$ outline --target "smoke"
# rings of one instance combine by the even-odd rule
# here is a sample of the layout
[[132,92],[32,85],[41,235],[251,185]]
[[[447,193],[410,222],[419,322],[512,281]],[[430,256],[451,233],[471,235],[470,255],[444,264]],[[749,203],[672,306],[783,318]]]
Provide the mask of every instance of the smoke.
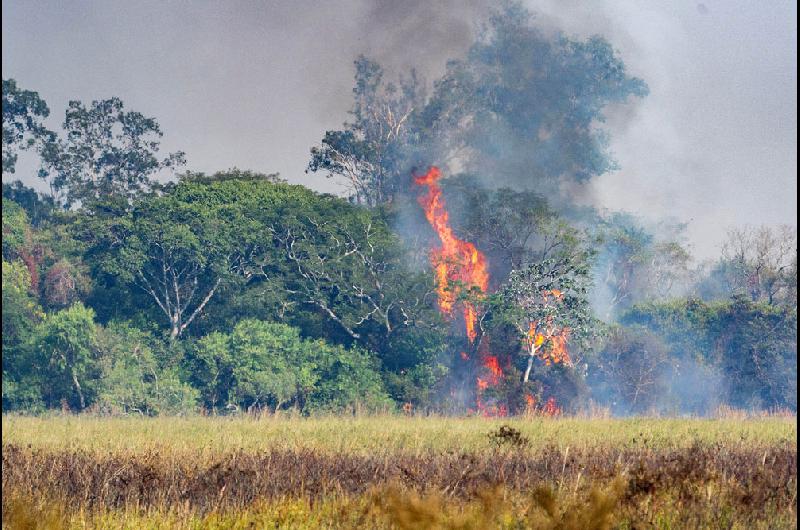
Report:
[[424,79],[431,80],[441,75],[448,60],[462,58],[474,41],[476,35],[492,4],[489,0],[444,0],[433,2],[422,0],[411,0],[400,2],[389,0],[376,0],[365,3],[362,30],[357,39],[360,52],[374,58],[391,74],[403,73],[415,69]]
[[[185,150],[190,169],[209,173],[235,166],[271,173],[276,171],[289,180],[323,191],[342,191],[332,180],[304,173],[309,147],[318,142],[325,130],[339,128],[348,117],[352,93],[352,61],[360,52],[376,58],[393,74],[414,67],[430,81],[443,73],[447,59],[463,57],[489,8],[499,3],[479,0],[429,2],[376,0],[265,2],[242,0],[220,3],[111,2],[96,0],[67,5],[59,1],[3,3],[3,77],[15,77],[23,87],[39,91],[52,109],[51,127],[58,127],[68,100],[120,96],[129,108],[157,118],[165,133],[163,151]],[[796,224],[796,34],[796,4],[787,0],[767,4],[739,1],[672,2],[663,0],[643,4],[610,0],[588,3],[571,0],[527,0],[539,28],[550,34],[558,31],[581,40],[598,33],[614,46],[631,74],[647,81],[651,95],[634,105],[614,105],[606,109],[610,151],[621,166],[569,192],[585,204],[627,211],[653,219],[671,214],[690,222],[688,233],[700,258],[715,256],[726,227],[739,224]],[[32,166],[17,173],[27,184],[37,183]]]
[[[593,401],[608,406],[615,415],[624,416],[649,414],[670,415],[686,414],[697,415],[707,415],[714,412],[724,401],[729,392],[726,382],[718,368],[697,360],[673,344],[669,344],[659,335],[645,328],[634,324],[627,327],[612,329],[604,350],[599,356],[590,359],[587,368],[587,381]],[[686,328],[682,345],[696,345],[700,340]]]
[[[52,109],[50,127],[57,128],[68,100],[120,96],[129,108],[157,118],[165,132],[162,152],[186,150],[190,169],[209,173],[234,166],[272,173],[321,191],[342,191],[334,181],[304,173],[311,146],[318,143],[325,130],[340,129],[352,104],[353,59],[361,53],[377,60],[391,78],[415,68],[429,85],[445,73],[448,59],[464,59],[495,3],[488,0],[393,1],[375,0],[268,2],[185,3],[89,1],[69,4],[53,1],[3,3],[3,78],[15,77],[22,87],[39,91]],[[535,25],[547,42],[561,34],[582,42],[596,34],[608,40],[630,75],[643,79],[651,89],[646,99],[607,102],[603,110],[607,121],[590,125],[608,133],[608,149],[619,168],[599,167],[580,183],[569,174],[569,137],[540,142],[531,154],[509,122],[485,122],[479,139],[485,155],[472,168],[488,187],[508,186],[550,194],[559,209],[577,205],[633,212],[660,239],[657,223],[670,216],[689,222],[687,234],[699,258],[714,257],[728,225],[796,223],[797,201],[796,4],[787,0],[769,3],[704,1],[679,3],[661,0],[645,4],[610,0],[588,3],[571,0],[527,0]],[[679,375],[665,372],[661,381],[678,396],[713,381],[713,375],[685,365]],[[407,206],[399,209],[398,228],[410,238],[429,233],[412,191]],[[547,101],[535,94],[522,94],[509,102],[521,120],[542,109]],[[541,88],[557,94],[572,82],[566,70]],[[17,173],[28,185],[36,182],[33,168],[22,164]],[[608,306],[609,293],[596,291],[596,307]],[[555,190],[535,176],[535,172],[553,175]],[[428,257],[421,253],[412,262],[422,265]],[[534,53],[527,64],[541,68]]]

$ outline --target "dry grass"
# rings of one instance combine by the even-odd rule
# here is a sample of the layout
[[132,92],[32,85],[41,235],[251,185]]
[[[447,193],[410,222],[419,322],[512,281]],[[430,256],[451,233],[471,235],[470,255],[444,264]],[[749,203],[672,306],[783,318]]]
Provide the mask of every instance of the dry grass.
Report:
[[220,418],[169,419],[27,418],[3,417],[3,528],[462,528],[533,528],[550,529],[597,528],[791,528],[796,524],[797,474],[796,424],[788,419],[705,420],[585,419],[490,421],[479,419],[410,418],[292,418],[261,420]]
[[512,418],[506,419],[384,416],[303,418],[291,416],[253,418],[248,416],[175,418],[101,417],[65,415],[42,417],[3,415],[2,436],[4,443],[55,449],[94,449],[102,451],[140,451],[144,450],[217,452],[238,449],[251,450],[304,448],[337,453],[355,453],[371,455],[401,452],[415,454],[446,451],[484,451],[492,446],[486,434],[508,424],[530,441],[530,451],[549,446],[581,448],[621,447],[646,445],[652,448],[688,447],[696,443],[770,443],[788,441],[797,443],[797,431],[794,417],[732,418],[713,419],[637,418],[623,419],[601,418]]

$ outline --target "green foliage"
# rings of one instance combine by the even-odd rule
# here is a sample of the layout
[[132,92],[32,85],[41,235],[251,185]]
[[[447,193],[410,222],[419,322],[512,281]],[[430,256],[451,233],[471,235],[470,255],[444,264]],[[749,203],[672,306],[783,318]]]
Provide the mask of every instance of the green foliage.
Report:
[[19,343],[23,341],[39,311],[35,300],[30,291],[30,274],[22,262],[18,261],[9,262],[4,259],[2,263],[2,306],[3,350],[5,351],[7,344]]
[[[182,152],[159,156],[161,130],[157,120],[126,109],[119,98],[68,105],[60,139],[42,125],[50,110],[36,92],[19,89],[13,79],[3,80],[3,172],[13,173],[20,150],[35,149],[55,197],[44,196],[18,182],[3,184],[3,407],[21,409],[48,407],[89,408],[152,415],[192,410],[199,401],[207,408],[248,410],[298,408],[304,412],[385,407],[402,402],[417,410],[460,410],[473,391],[484,344],[501,363],[505,377],[483,394],[513,413],[525,410],[525,397],[555,398],[564,411],[578,410],[591,382],[596,399],[622,413],[654,410],[707,412],[719,399],[737,407],[796,407],[796,228],[733,230],[719,260],[696,284],[680,225],[661,225],[651,232],[629,214],[604,215],[576,205],[562,191],[616,168],[602,126],[607,107],[647,95],[645,82],[630,75],[610,44],[598,36],[581,41],[538,29],[528,11],[514,0],[493,11],[476,42],[433,83],[430,95],[415,73],[390,82],[379,64],[361,55],[356,61],[351,119],[312,148],[308,171],[320,171],[349,185],[350,202],[286,183],[280,176],[235,168],[210,174],[187,171],[174,182],[159,184],[154,178],[184,163]],[[489,293],[462,292],[459,300],[477,309],[481,339],[465,348],[463,333],[439,314],[428,256],[432,234],[415,204],[411,173],[433,162],[460,169],[442,184],[454,232],[486,254],[491,278]],[[604,344],[599,341],[605,326],[591,311],[590,303],[609,320],[619,320]],[[552,338],[566,339],[572,362],[556,362],[558,346]],[[551,339],[536,346],[527,340],[531,328]],[[668,299],[691,289],[707,301]]]
[[373,356],[357,348],[347,349],[318,340],[314,341],[302,339],[297,329],[286,325],[253,320],[244,320],[235,326],[230,334],[215,332],[199,340],[189,357],[190,369],[194,383],[201,391],[204,404],[210,408],[258,409],[267,408],[274,410],[294,406],[305,411],[324,409],[340,409],[357,405],[372,407],[388,404]]
[[26,382],[30,364],[29,354],[25,346],[30,340],[38,321],[41,317],[41,311],[30,291],[30,276],[24,264],[19,261],[8,262],[3,258],[2,265],[2,396],[4,409],[18,405],[31,405],[38,401],[38,395],[36,389],[29,388]]
[[2,196],[4,200],[12,201],[21,206],[26,213],[32,225],[36,227],[51,219],[57,207],[52,196],[41,194],[34,189],[25,185],[19,180],[15,180],[14,182],[2,182]]
[[93,310],[77,303],[71,307],[45,316],[35,331],[28,346],[31,350],[30,355],[33,362],[32,373],[40,386],[43,403],[48,407],[57,407],[65,404],[71,409],[81,411],[93,402],[97,394],[99,370],[96,348],[97,334]]
[[[722,394],[724,402],[736,407],[753,408],[787,407],[796,410],[797,340],[797,309],[775,306],[738,296],[726,302],[707,303],[699,300],[680,300],[670,303],[655,303],[634,307],[621,318],[624,324],[642,324],[657,334],[670,346],[670,357],[683,362],[690,370],[697,363],[716,368],[722,378]],[[705,383],[711,387],[711,379]]]
[[99,381],[98,404],[101,409],[126,413],[138,413],[143,415],[176,414],[192,411],[196,406],[199,396],[199,392],[181,380],[176,366],[163,357],[159,358],[159,345],[152,336],[126,323],[113,322],[98,332],[97,346],[102,374]]
[[119,282],[146,295],[150,302],[166,321],[173,337],[180,336],[205,307],[221,283],[228,280],[240,246],[236,236],[248,227],[236,225],[239,219],[225,218],[226,208],[221,202],[167,194],[140,200],[130,210],[118,201],[94,204],[92,216],[81,219],[77,227],[79,237],[88,245],[86,256],[95,276],[105,280],[110,288]]
[[114,97],[105,100],[95,101],[88,107],[79,101],[70,101],[66,111],[63,126],[65,138],[47,144],[42,154],[43,166],[41,176],[49,179],[53,189],[62,194],[65,206],[69,206],[102,198],[115,197],[130,199],[148,190],[151,185],[151,178],[161,170],[175,167],[185,163],[183,153],[179,152],[170,154],[162,159],[158,158],[160,138],[163,134],[157,121],[134,111],[125,111],[123,103],[119,98]]
[[512,271],[507,282],[493,301],[497,308],[497,324],[513,325],[522,341],[528,336],[530,325],[536,326],[545,325],[557,329],[569,329],[570,340],[579,346],[588,347],[587,342],[593,334],[593,320],[588,302],[588,292],[590,281],[586,262],[579,259],[564,258],[559,260],[549,259],[530,264],[520,270]]
[[43,120],[49,116],[49,109],[47,105],[37,92],[18,88],[15,79],[3,79],[2,84],[2,112],[3,116],[2,131],[2,172],[14,174],[19,150],[29,149],[37,146],[41,148],[42,142],[52,140],[52,133],[44,127]]
[[[241,180],[219,175],[210,181],[189,179],[171,188],[166,195],[141,199],[130,210],[114,203],[94,204],[91,215],[78,223],[78,236],[88,244],[86,256],[95,276],[112,292],[120,292],[125,285],[146,297],[151,317],[167,324],[173,337],[183,337],[193,321],[199,334],[230,328],[244,318],[282,320],[302,328],[305,334],[347,344],[356,342],[393,360],[392,369],[412,367],[427,357],[425,341],[417,345],[409,338],[431,333],[440,320],[427,298],[433,286],[429,276],[410,272],[405,263],[404,250],[381,213],[359,208],[331,196],[319,195],[303,187],[279,184],[260,178]],[[116,302],[120,310],[134,310],[134,299],[129,294]]]
[[313,362],[316,366],[318,381],[309,397],[308,408],[312,411],[347,411],[357,409],[366,412],[380,410],[384,411],[392,409],[392,402],[387,395],[379,372],[379,364],[373,354],[359,347],[345,348],[341,346],[332,346],[318,340],[313,343],[315,349]]
[[[278,173],[266,174],[249,170],[242,170],[235,167],[225,171],[219,171],[209,175],[203,172],[186,171],[178,176],[178,183],[193,183],[208,184],[230,180],[245,181],[261,181],[275,183],[286,183],[286,180],[281,178]],[[168,183],[163,188],[168,191],[174,187],[174,183]]]
[[29,237],[29,224],[27,215],[20,205],[4,197],[2,200],[2,253],[3,259],[14,259],[18,257]]

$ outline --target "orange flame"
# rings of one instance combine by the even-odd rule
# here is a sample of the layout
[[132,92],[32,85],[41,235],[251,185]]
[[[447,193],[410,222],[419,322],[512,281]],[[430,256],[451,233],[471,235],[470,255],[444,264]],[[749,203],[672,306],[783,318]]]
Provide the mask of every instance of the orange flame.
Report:
[[[544,361],[546,365],[562,363],[568,365],[573,364],[567,350],[567,345],[570,329],[565,327],[561,329],[556,328],[553,323],[552,318],[548,318],[543,322],[535,321],[529,322],[529,328],[525,342],[529,348],[535,348],[537,351],[537,356]],[[563,299],[563,292],[557,289],[549,290],[541,293],[545,301],[552,295],[554,299],[559,301]],[[544,343],[549,341],[549,348],[543,348]]]
[[[464,286],[468,289],[475,287],[483,293],[487,292],[489,281],[488,269],[485,257],[472,243],[461,240],[454,233],[449,223],[449,216],[438,180],[442,177],[440,170],[432,165],[426,174],[414,177],[414,183],[427,187],[427,193],[418,197],[418,201],[425,213],[426,218],[441,242],[440,246],[431,250],[430,258],[435,274],[438,306],[445,315],[451,316],[460,290]],[[507,408],[503,405],[498,406],[486,404],[483,400],[484,393],[489,387],[498,385],[503,374],[498,358],[490,353],[485,343],[480,343],[478,356],[482,366],[486,369],[485,377],[478,377],[476,381],[477,393],[476,405],[484,416],[507,416]],[[478,318],[476,308],[468,303],[463,303],[463,310],[466,332],[470,342],[474,344],[478,336],[477,328]],[[469,355],[461,352],[462,359],[469,360]]]
[[[440,170],[433,165],[425,175],[414,177],[414,183],[427,187],[427,192],[418,198],[418,202],[423,208],[426,218],[436,233],[441,243],[440,247],[431,250],[431,259],[435,272],[439,307],[444,314],[451,315],[458,295],[458,288],[452,284],[459,282],[467,286],[467,288],[476,287],[482,292],[486,292],[489,280],[487,265],[484,255],[471,243],[463,241],[456,237],[449,223],[449,217],[438,181],[441,176]],[[474,307],[469,304],[464,304],[463,312],[469,339],[473,343],[477,336],[477,313]]]
[[545,404],[542,411],[544,415],[555,417],[561,415],[561,410],[556,403],[555,398],[550,397]]

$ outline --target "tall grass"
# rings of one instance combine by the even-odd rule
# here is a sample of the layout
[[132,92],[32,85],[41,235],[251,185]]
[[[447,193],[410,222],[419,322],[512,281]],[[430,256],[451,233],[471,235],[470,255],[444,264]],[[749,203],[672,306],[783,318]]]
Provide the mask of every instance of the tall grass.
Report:
[[516,418],[512,419],[409,417],[281,417],[107,418],[83,416],[28,417],[8,415],[3,417],[3,528],[461,528],[568,529],[579,528],[793,528],[797,519],[797,434],[794,418],[764,417],[705,419]]
[[349,417],[328,416],[309,418],[287,416],[254,418],[250,416],[154,418],[120,417],[111,418],[67,415],[40,417],[4,415],[2,423],[3,442],[42,448],[78,448],[104,450],[185,450],[210,452],[235,449],[256,450],[271,448],[304,448],[322,451],[373,454],[402,452],[416,454],[433,451],[481,451],[492,447],[487,432],[498,430],[501,425],[510,425],[530,440],[529,449],[534,450],[547,446],[586,448],[646,446],[653,448],[687,447],[697,443],[770,443],[786,441],[797,443],[797,431],[794,417],[695,419],[665,419],[643,418],[617,419],[560,418],[513,418],[507,419],[381,416]]

